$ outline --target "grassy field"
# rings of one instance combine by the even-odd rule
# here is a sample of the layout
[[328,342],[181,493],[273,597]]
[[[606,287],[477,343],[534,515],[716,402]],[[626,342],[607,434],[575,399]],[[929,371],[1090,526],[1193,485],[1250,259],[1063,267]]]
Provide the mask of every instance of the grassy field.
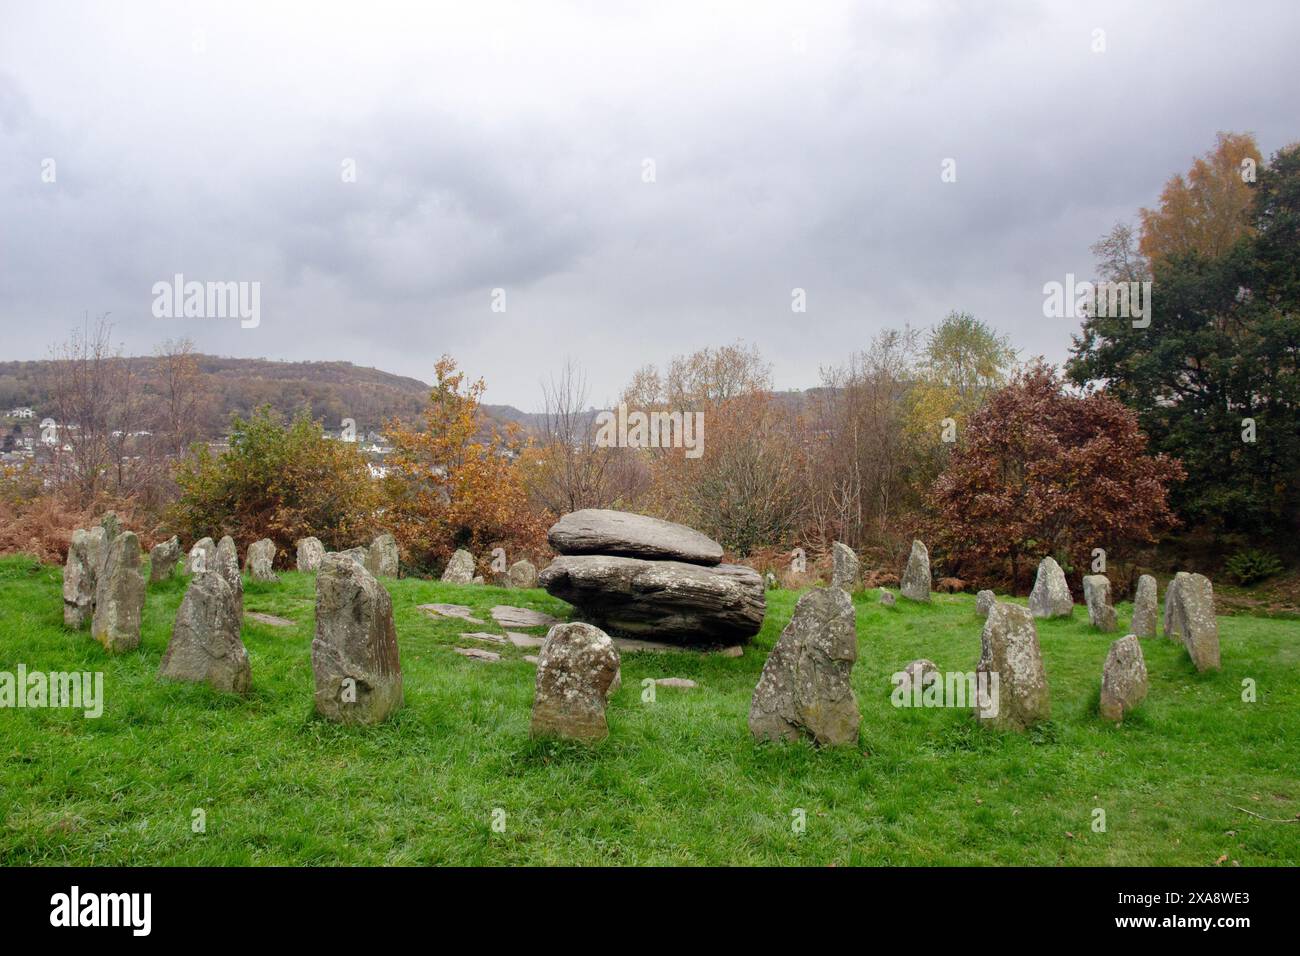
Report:
[[[623,687],[609,705],[611,737],[596,748],[528,740],[534,668],[512,647],[493,665],[454,654],[461,630],[496,630],[486,611],[495,603],[514,603],[565,616],[567,606],[541,591],[516,592],[415,580],[391,581],[407,704],[394,720],[375,728],[344,728],[311,716],[314,578],[289,572],[275,585],[247,583],[245,605],[296,620],[293,630],[245,622],[244,637],[253,665],[253,691],[247,699],[219,696],[200,686],[161,684],[154,678],[184,586],[181,579],[149,587],[142,648],[111,659],[87,635],[62,630],[59,568],[10,557],[0,560],[0,670],[103,671],[107,704],[99,720],[64,710],[0,709],[0,862],[7,864],[766,864],[1295,865],[1300,863],[1300,823],[1279,823],[1300,813],[1300,624],[1238,615],[1220,618],[1223,671],[1198,676],[1180,645],[1160,639],[1142,642],[1152,683],[1146,705],[1120,728],[1105,725],[1095,714],[1099,676],[1110,638],[1089,632],[1081,607],[1072,620],[1040,623],[1039,632],[1052,693],[1053,720],[1029,735],[1005,735],[977,727],[965,710],[893,708],[889,675],[914,658],[931,657],[942,670],[973,670],[981,627],[971,595],[936,595],[934,606],[882,608],[873,594],[856,597],[861,652],[852,678],[863,716],[860,746],[820,752],[808,745],[755,745],[745,727],[750,696],[766,655],[792,612],[797,594],[770,591],[767,625],[741,659],[645,653],[623,656]],[[430,618],[415,606],[437,600],[481,608],[486,629]],[[659,689],[655,703],[642,702],[641,679],[671,676],[693,678],[696,690]],[[1257,684],[1257,702],[1240,699],[1245,677]],[[1106,832],[1093,832],[1094,808],[1105,810]],[[194,810],[204,811],[206,832],[193,833]],[[493,811],[504,811],[504,833],[493,830]],[[807,821],[802,834],[792,825],[801,809]]]

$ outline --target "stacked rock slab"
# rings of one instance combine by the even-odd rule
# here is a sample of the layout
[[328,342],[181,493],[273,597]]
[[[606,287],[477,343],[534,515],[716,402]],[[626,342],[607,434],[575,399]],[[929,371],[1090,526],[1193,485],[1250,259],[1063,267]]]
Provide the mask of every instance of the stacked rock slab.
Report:
[[[996,602],[990,610],[981,637],[981,656],[976,669],[980,698],[974,711],[980,721],[1000,729],[1023,730],[1050,717],[1049,691],[1033,617],[1029,610],[1018,605]],[[994,689],[992,675],[997,675],[996,694]]]
[[475,562],[472,554],[464,549],[456,551],[448,562],[441,579],[444,583],[469,584],[473,583],[475,576]]
[[1198,671],[1218,670],[1220,666],[1220,649],[1212,586],[1210,580],[1203,575],[1180,572],[1173,600],[1175,604],[1174,617],[1185,647]]
[[535,737],[560,737],[585,741],[596,741],[608,736],[606,707],[609,696],[616,692],[619,683],[620,657],[612,639],[598,628],[579,622],[556,624],[550,630],[538,654],[535,693],[531,719],[531,734]]
[[176,615],[172,634],[158,671],[159,679],[206,683],[219,692],[246,694],[251,686],[251,669],[248,655],[240,636],[241,619],[236,606],[234,593],[222,574],[214,570],[195,575],[191,580]]
[[900,585],[900,592],[902,596],[911,600],[926,603],[930,602],[932,581],[929,557],[927,547],[920,541],[914,539]]
[[1117,615],[1111,601],[1111,588],[1109,580],[1104,574],[1086,575],[1083,579],[1084,595],[1091,627],[1104,631],[1112,631],[1116,629]]
[[79,630],[90,622],[94,612],[97,576],[104,563],[106,550],[105,531],[101,526],[88,529],[77,529],[73,533],[63,574],[64,623],[69,629]]
[[298,540],[296,544],[296,564],[298,572],[315,573],[319,568],[321,560],[326,552],[324,547],[320,540],[312,535]]
[[359,562],[341,554],[325,554],[316,578],[316,618],[312,652],[316,711],[324,717],[343,723],[373,724],[382,721],[401,706],[403,699],[402,680],[391,600],[385,588]]
[[1067,617],[1073,613],[1073,600],[1063,571],[1053,557],[1044,557],[1039,565],[1034,585],[1028,599],[1029,610],[1035,618],[1044,618]]
[[1140,638],[1152,638],[1156,637],[1157,615],[1157,583],[1155,578],[1148,574],[1140,575],[1135,594],[1134,604],[1130,629],[1134,635]]
[[394,537],[391,533],[382,533],[373,539],[370,547],[368,568],[374,576],[396,578],[399,574],[399,556],[397,544]]
[[279,579],[274,572],[273,567],[276,551],[275,543],[270,539],[262,539],[248,546],[246,555],[245,570],[249,573],[252,580],[263,582],[274,582]]
[[97,575],[94,612],[92,623],[92,636],[110,652],[115,653],[130,650],[139,646],[141,622],[145,593],[145,581],[140,570],[141,550],[137,536],[131,531],[122,531],[108,545],[103,567]]
[[1137,636],[1131,634],[1112,643],[1103,668],[1099,709],[1100,714],[1103,718],[1117,723],[1123,720],[1124,716],[1142,703],[1148,692],[1148,681],[1144,658]]
[[[747,640],[760,630],[766,608],[766,593],[759,572],[745,566],[721,564],[722,547],[693,529],[659,519],[621,512],[590,509],[564,516],[549,530],[548,541],[560,555],[538,577],[539,584],[552,594],[574,605],[582,619],[612,633],[682,644],[734,644]],[[605,553],[591,553],[593,548],[605,549]]]
[[852,744],[859,736],[860,715],[849,679],[858,652],[853,603],[847,593],[839,587],[811,589],[801,597],[790,620],[764,666],[751,701],[748,723],[752,735],[759,740],[794,740],[804,735],[820,745]]
[[843,543],[836,541],[831,548],[833,568],[832,579],[832,586],[841,588],[850,592],[856,589],[858,582],[860,565],[859,558],[853,550]]
[[538,587],[538,574],[534,565],[526,560],[520,560],[511,565],[507,573],[506,582],[508,587],[516,589],[530,589]]
[[150,582],[154,583],[171,579],[180,557],[180,545],[179,538],[174,535],[168,541],[157,544],[150,549]]

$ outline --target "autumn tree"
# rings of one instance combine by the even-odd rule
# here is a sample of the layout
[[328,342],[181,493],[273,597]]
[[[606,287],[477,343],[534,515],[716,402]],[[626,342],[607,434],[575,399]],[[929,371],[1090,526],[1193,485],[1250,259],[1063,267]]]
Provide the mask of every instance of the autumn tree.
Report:
[[477,555],[498,546],[517,551],[539,547],[545,534],[542,520],[531,511],[517,460],[523,442],[513,424],[504,433],[484,420],[479,408],[485,385],[482,379],[470,382],[449,356],[443,356],[434,368],[436,377],[420,427],[408,427],[392,421],[385,430],[395,449],[387,460],[388,474],[384,480],[385,520],[413,565],[432,570],[446,561],[456,548],[466,548]]
[[1166,456],[1150,454],[1135,413],[1113,397],[1096,391],[1073,394],[1066,391],[1054,368],[1040,361],[1017,373],[1009,384],[991,395],[985,405],[971,415],[964,436],[929,494],[930,536],[937,554],[952,573],[984,582],[1004,581],[1020,588],[1040,558],[1054,555],[1067,569],[1085,569],[1093,548],[1102,548],[1115,559],[1176,524],[1168,503],[1168,486],[1183,477],[1182,465]]

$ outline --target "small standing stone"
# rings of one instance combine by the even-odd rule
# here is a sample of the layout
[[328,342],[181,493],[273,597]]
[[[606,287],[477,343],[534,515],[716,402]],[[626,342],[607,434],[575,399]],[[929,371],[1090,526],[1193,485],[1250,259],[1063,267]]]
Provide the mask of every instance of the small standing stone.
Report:
[[770,590],[775,589],[779,587],[779,582],[776,575],[773,571],[769,570],[764,575],[764,583],[765,589]]
[[251,686],[251,669],[248,655],[240,635],[240,624],[233,592],[223,575],[213,570],[195,575],[188,586],[176,616],[172,635],[160,665],[158,675],[160,679],[206,683],[219,692],[246,694]]
[[211,537],[204,537],[194,544],[188,553],[185,566],[185,573],[191,575],[216,568],[217,546]]
[[895,693],[900,693],[906,698],[910,698],[913,694],[915,688],[919,687],[923,691],[926,685],[926,675],[932,673],[939,674],[938,666],[930,659],[919,659],[908,663],[900,673],[902,677],[896,677],[897,683]]
[[322,543],[319,539],[313,536],[308,536],[296,541],[297,557],[297,568],[299,572],[313,573],[318,572],[321,560],[326,552]]
[[112,653],[130,650],[139,647],[142,610],[145,596],[145,581],[140,570],[141,552],[138,538],[132,531],[122,531],[108,544],[103,570],[97,575],[94,614],[92,622],[92,636]]
[[[977,688],[983,681],[988,689],[981,687],[975,713],[981,721],[1000,729],[1023,730],[1050,717],[1049,691],[1033,617],[1029,610],[1019,605],[996,602],[989,612],[981,637],[981,655],[977,668]],[[997,676],[996,691],[993,682],[993,674]]]
[[507,586],[516,589],[532,589],[538,587],[538,573],[534,565],[529,561],[522,559],[511,565],[507,574]]
[[1131,630],[1138,638],[1152,638],[1156,637],[1157,615],[1157,581],[1152,575],[1142,574],[1139,579],[1135,595],[1131,624]]
[[464,584],[469,584],[473,582],[475,575],[475,562],[471,553],[463,549],[458,549],[449,560],[441,579],[445,583]]
[[601,740],[609,734],[605,712],[608,696],[613,692],[620,668],[620,658],[614,643],[603,631],[589,624],[575,622],[555,625],[551,628],[539,653],[530,733],[535,737],[553,736],[588,741]]
[[63,573],[64,622],[66,627],[77,631],[89,623],[94,614],[97,579],[105,560],[106,548],[106,535],[102,526],[89,529],[78,529],[73,532]]
[[312,666],[315,683],[315,709],[321,716],[343,723],[374,724],[386,718],[403,704],[402,679],[391,599],[386,589],[359,563],[343,555],[330,553],[323,557],[316,581],[316,627],[312,647]]
[[791,619],[765,663],[752,698],[748,721],[751,734],[759,740],[792,740],[804,735],[822,745],[850,744],[857,740],[861,718],[849,679],[858,652],[854,608],[849,595],[839,587],[811,589],[800,598]]
[[1028,607],[1034,618],[1070,617],[1073,609],[1073,600],[1063,571],[1055,559],[1049,556],[1042,559],[1039,565],[1034,585],[1028,599]]
[[262,539],[248,546],[246,554],[246,563],[245,568],[249,573],[252,580],[262,582],[276,582],[278,578],[273,569],[273,565],[277,549],[275,543],[270,539]]
[[833,568],[831,586],[841,588],[851,593],[856,588],[858,583],[860,563],[858,557],[854,551],[842,542],[835,541],[831,549]]
[[896,597],[893,592],[883,587],[879,588],[879,602],[882,606],[889,607],[894,607],[896,604]]
[[1198,672],[1220,669],[1220,648],[1212,585],[1208,577],[1194,572],[1178,583],[1175,599],[1177,603],[1176,614],[1184,645]]
[[1109,650],[1103,669],[1099,707],[1100,714],[1103,718],[1117,723],[1122,721],[1126,714],[1141,704],[1148,692],[1148,682],[1143,653],[1136,635],[1131,634],[1113,642]]
[[230,586],[235,595],[236,604],[241,620],[243,615],[243,583],[236,546],[232,538],[228,535],[222,537],[217,546],[215,564],[216,570],[220,572]]
[[1116,612],[1111,602],[1111,586],[1108,578],[1103,574],[1086,575],[1083,579],[1084,596],[1088,612],[1090,626],[1102,631],[1112,631],[1116,629],[1117,617]]
[[386,577],[395,578],[399,576],[400,565],[398,548],[394,536],[390,533],[385,532],[375,537],[370,547],[370,561],[368,568],[375,577]]
[[994,592],[990,590],[982,590],[977,593],[976,607],[977,615],[981,618],[987,618],[988,614],[996,600],[996,596]]
[[929,557],[927,548],[920,540],[914,540],[906,567],[901,580],[900,591],[902,596],[911,600],[921,602],[930,602],[932,581]]
[[1178,617],[1179,611],[1179,606],[1177,598],[1178,589],[1183,580],[1190,578],[1190,574],[1186,572],[1177,572],[1167,585],[1166,589],[1163,616],[1163,633],[1166,638],[1173,640],[1180,639],[1182,632],[1182,626]]
[[154,583],[171,579],[180,557],[180,545],[179,538],[174,535],[168,541],[157,544],[150,550],[150,582]]

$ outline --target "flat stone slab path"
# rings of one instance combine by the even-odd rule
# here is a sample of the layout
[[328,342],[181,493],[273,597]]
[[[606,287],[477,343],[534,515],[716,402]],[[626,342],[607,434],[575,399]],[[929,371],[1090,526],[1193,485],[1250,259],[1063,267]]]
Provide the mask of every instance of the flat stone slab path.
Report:
[[483,632],[467,632],[459,634],[461,638],[475,640],[502,645],[507,644],[507,638],[502,635]]
[[470,607],[452,604],[433,603],[418,605],[418,609],[435,616],[439,616],[459,619],[474,624],[482,624],[487,623],[472,616]]
[[520,648],[540,648],[546,639],[544,637],[536,636],[514,632],[507,632],[506,636],[513,645]]
[[496,622],[504,628],[549,627],[560,622],[557,618],[545,613],[530,609],[498,604],[491,609],[491,615]]
[[501,659],[500,654],[493,652],[477,648],[463,648],[457,647],[453,650],[459,654],[468,658],[488,662],[497,662]]
[[279,628],[288,628],[296,626],[296,622],[288,619],[267,613],[254,611],[245,611],[244,618],[266,625]]

